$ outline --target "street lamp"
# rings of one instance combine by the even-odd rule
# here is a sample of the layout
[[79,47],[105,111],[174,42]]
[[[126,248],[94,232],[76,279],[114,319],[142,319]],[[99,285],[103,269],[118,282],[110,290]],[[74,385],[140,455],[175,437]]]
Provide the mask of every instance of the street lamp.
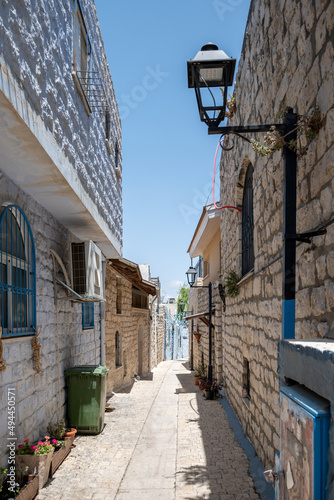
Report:
[[[235,65],[235,59],[230,58],[214,44],[206,44],[193,60],[187,61],[188,77],[188,88],[195,88],[196,97],[201,119],[208,125],[208,135],[221,134],[220,142],[222,149],[228,150],[234,147],[226,148],[222,143],[222,138],[231,134],[235,135],[246,141],[252,142],[241,134],[270,132],[273,128],[284,135],[285,145],[283,149],[284,161],[283,202],[283,278],[282,287],[283,291],[282,298],[282,338],[295,338],[295,303],[296,241],[311,243],[310,238],[324,234],[327,229],[297,234],[296,229],[296,199],[297,177],[297,158],[296,151],[290,148],[288,144],[297,141],[297,115],[290,107],[286,113],[282,124],[264,124],[220,127],[219,125],[225,118],[227,87],[232,85]],[[209,87],[223,86],[223,106],[217,106]],[[201,90],[204,86],[210,91],[215,105],[208,107],[202,105]],[[214,113],[213,118],[208,115],[209,111]],[[186,274],[192,275],[192,267]]]
[[[188,88],[194,88],[195,92],[201,120],[209,126],[218,126],[221,121],[225,118],[226,103],[227,97],[227,87],[232,85],[236,61],[235,59],[228,57],[224,51],[218,49],[218,46],[212,43],[206,43],[192,60],[187,61],[188,77]],[[210,91],[210,87],[221,87],[224,89],[222,105],[217,105],[212,92]],[[201,92],[201,88],[207,88],[212,96],[214,104],[213,106],[204,106]]]
[[210,282],[207,286],[205,285],[198,286],[194,285],[195,281],[196,271],[192,265],[191,265],[186,273],[188,282],[190,288],[207,288],[209,296],[209,316],[208,320],[209,324],[209,355],[208,374],[208,378],[211,383],[212,380],[212,371],[213,373],[212,366],[212,283]]

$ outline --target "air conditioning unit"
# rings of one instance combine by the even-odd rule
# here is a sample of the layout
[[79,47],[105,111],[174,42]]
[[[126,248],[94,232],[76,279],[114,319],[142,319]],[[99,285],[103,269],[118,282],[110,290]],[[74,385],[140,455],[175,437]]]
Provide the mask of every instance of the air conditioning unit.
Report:
[[73,290],[87,300],[95,301],[104,300],[103,293],[102,264],[102,255],[100,249],[91,241],[84,241],[86,242],[72,243],[71,247],[72,263],[72,282]]

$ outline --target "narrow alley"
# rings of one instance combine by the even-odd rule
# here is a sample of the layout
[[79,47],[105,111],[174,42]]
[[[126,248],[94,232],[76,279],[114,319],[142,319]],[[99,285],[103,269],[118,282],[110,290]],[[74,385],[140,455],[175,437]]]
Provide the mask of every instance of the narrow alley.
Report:
[[180,360],[160,363],[153,373],[114,395],[109,401],[111,411],[105,414],[105,428],[101,434],[94,436],[77,436],[75,446],[68,457],[38,496],[39,500],[199,500],[253,500],[261,498],[255,491],[253,480],[250,476],[248,459],[235,438],[220,401],[208,401],[203,398],[200,390],[194,384],[193,374],[188,370],[186,361]]

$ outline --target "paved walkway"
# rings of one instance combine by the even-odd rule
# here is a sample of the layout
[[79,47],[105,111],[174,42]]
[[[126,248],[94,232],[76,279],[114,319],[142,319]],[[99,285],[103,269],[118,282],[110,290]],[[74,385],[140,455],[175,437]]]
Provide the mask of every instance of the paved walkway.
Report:
[[135,383],[127,391],[119,392],[110,399],[109,404],[116,410],[105,414],[105,427],[102,433],[96,436],[78,436],[75,441],[76,446],[51,480],[38,496],[39,500],[202,500],[253,500],[261,498],[254,490],[254,485],[248,471],[248,461],[242,449],[235,439],[223,409],[218,401],[206,401],[193,380],[193,376],[183,361],[168,361],[160,364],[153,372],[152,376]]

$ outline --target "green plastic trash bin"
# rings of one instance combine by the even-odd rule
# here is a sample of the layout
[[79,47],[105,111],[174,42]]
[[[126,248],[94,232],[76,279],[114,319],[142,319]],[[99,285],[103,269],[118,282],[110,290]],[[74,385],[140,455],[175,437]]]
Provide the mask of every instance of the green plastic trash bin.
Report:
[[105,407],[106,397],[106,382],[108,374],[108,369],[104,366],[80,366],[74,367],[66,371],[65,375],[68,391],[68,407],[67,405],[69,425],[76,428],[78,433],[85,434],[97,434],[102,431],[104,424]]

